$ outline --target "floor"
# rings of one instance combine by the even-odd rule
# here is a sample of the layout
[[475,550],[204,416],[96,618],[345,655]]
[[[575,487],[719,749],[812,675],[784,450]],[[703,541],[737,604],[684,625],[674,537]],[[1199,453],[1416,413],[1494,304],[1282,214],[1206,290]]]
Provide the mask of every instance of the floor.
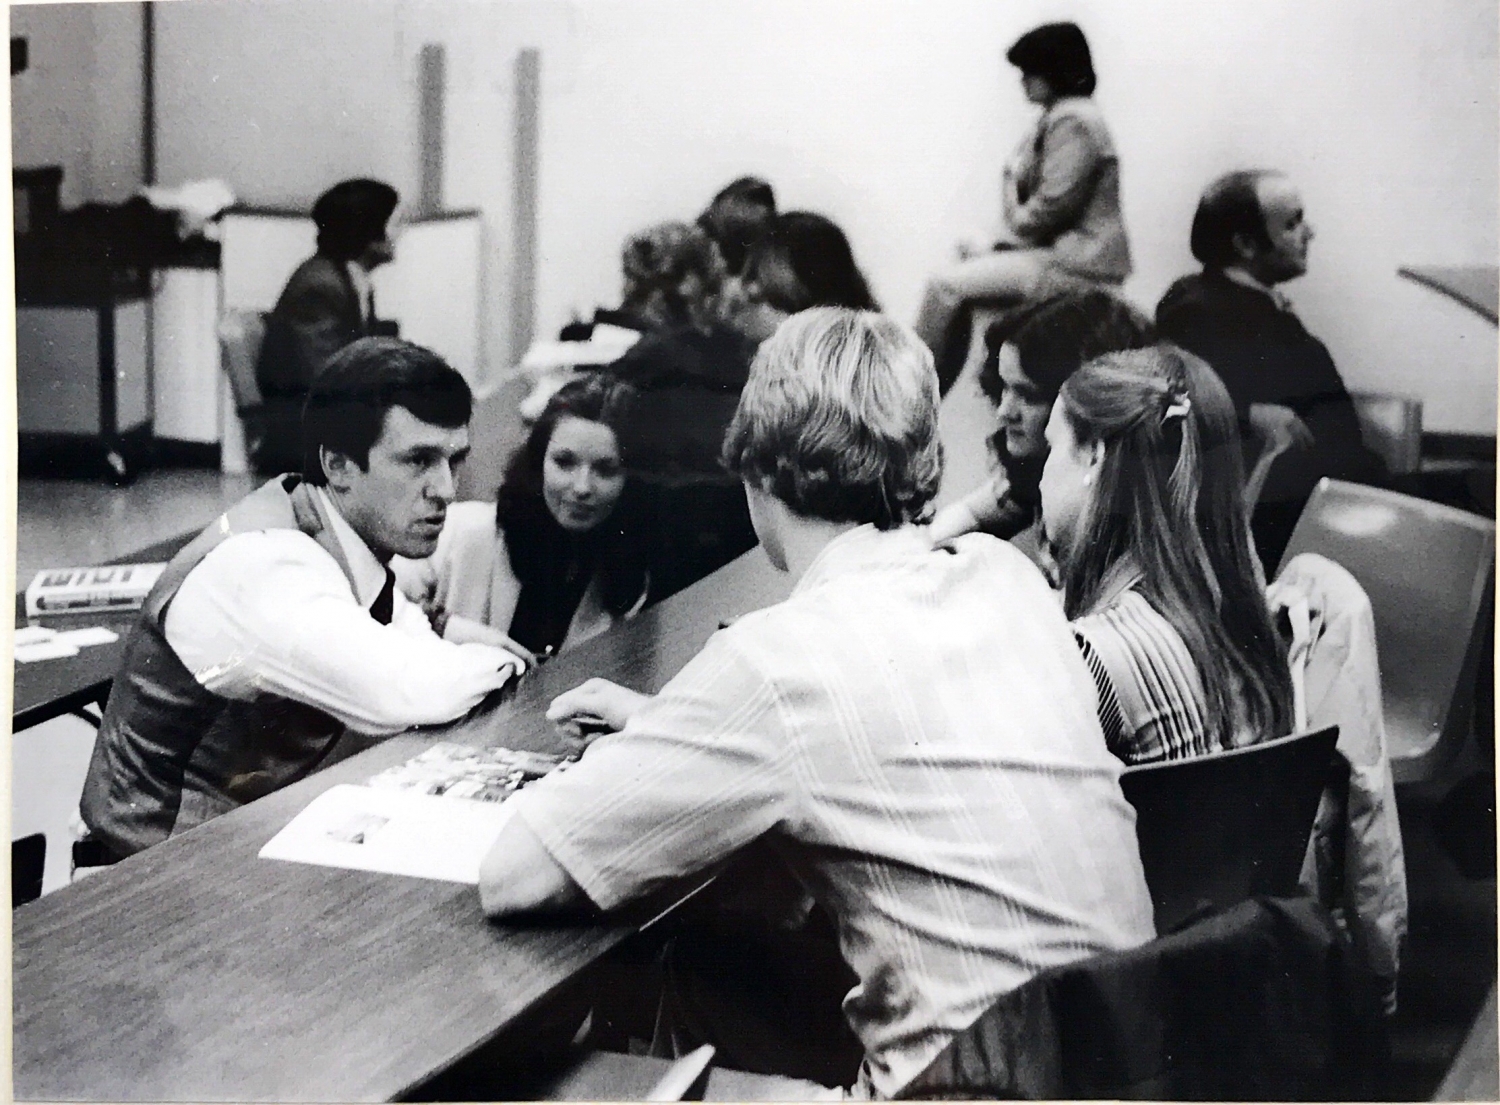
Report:
[[[1470,879],[1461,874],[1438,842],[1432,824],[1444,787],[1404,788],[1400,796],[1411,902],[1411,929],[1402,984],[1401,1010],[1393,1029],[1394,1064],[1388,1088],[1391,1100],[1427,1099],[1435,1090],[1496,976],[1496,884],[1494,878]],[[41,567],[101,562],[204,525],[253,486],[253,478],[179,469],[146,472],[127,489],[86,481],[27,479],[18,484],[17,582],[20,587]],[[93,730],[75,718],[61,718],[22,733],[12,744],[14,837],[41,830],[49,837],[46,892],[66,883],[69,828],[92,744]],[[940,421],[947,462],[940,503],[962,495],[983,480],[987,466],[983,442],[993,417],[975,382],[972,363],[944,404]],[[498,481],[504,457],[522,437],[514,417],[515,389],[504,389],[481,405],[474,435],[476,460],[460,484],[466,497],[485,498]]]

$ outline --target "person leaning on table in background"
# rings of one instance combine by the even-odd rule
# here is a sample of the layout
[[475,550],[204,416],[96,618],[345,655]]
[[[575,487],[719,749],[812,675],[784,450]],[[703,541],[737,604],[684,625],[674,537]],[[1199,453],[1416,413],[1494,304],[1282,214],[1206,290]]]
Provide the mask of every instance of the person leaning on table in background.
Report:
[[645,603],[649,579],[644,512],[629,477],[619,435],[635,396],[634,389],[604,372],[587,372],[564,385],[549,401],[506,470],[494,502],[454,503],[434,553],[424,560],[392,559],[399,586],[452,634],[462,618],[486,625],[509,636],[511,650],[524,657],[549,655],[585,641],[639,611]]
[[[1047,582],[1022,554],[980,533],[936,548],[920,526],[939,483],[938,389],[930,355],[910,330],[883,316],[843,309],[814,309],[788,319],[759,351],[724,445],[725,464],[742,479],[757,533],[772,565],[798,579],[789,600],[734,621],[654,697],[594,679],[554,700],[548,714],[567,732],[591,714],[619,732],[596,739],[577,763],[512,798],[514,815],[482,863],[479,891],[485,913],[497,917],[591,902],[606,909],[717,862],[765,833],[836,926],[842,954],[859,981],[844,1000],[845,1016],[865,1049],[855,1092],[891,1096],[998,997],[1047,967],[1147,942],[1155,932],[1130,809],[1119,788],[1120,763],[1104,748],[1089,675]],[[728,1066],[743,1062],[735,1039],[717,1037]],[[774,1046],[757,1066],[784,1075]],[[798,1030],[768,1018],[765,1032]],[[726,999],[744,1018],[738,987]]]
[[303,423],[304,473],[278,476],[228,510],[175,556],[145,602],[112,689],[85,782],[80,810],[83,821],[109,858],[125,857],[289,784],[324,765],[345,728],[376,736],[456,719],[525,669],[521,659],[485,640],[483,627],[472,627],[472,644],[437,637],[422,611],[399,594],[387,564],[394,554],[420,558],[434,551],[454,494],[453,466],[467,453],[471,395],[465,380],[434,353],[393,338],[365,338],[337,353],[313,379]]

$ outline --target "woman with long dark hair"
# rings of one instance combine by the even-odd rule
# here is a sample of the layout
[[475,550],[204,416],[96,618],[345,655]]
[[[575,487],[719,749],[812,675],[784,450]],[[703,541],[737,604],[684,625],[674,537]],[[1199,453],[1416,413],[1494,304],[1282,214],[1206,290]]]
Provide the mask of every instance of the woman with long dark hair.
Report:
[[1041,558],[1039,534],[1032,534],[1040,515],[1039,483],[1047,452],[1044,430],[1055,399],[1064,382],[1084,363],[1103,354],[1148,346],[1155,340],[1151,322],[1124,301],[1102,290],[1059,294],[993,324],[986,336],[987,356],[979,377],[980,387],[996,407],[996,429],[989,442],[995,468],[992,478],[969,495],[939,511],[931,528],[934,540],[944,540],[975,530],[1013,541],[1035,559]]
[[1102,356],[1084,366],[1063,384],[1045,430],[1049,451],[1040,485],[1044,528],[1058,558],[1065,608],[1098,686],[1100,715],[1109,747],[1128,763],[1187,758],[1289,734],[1293,729],[1293,699],[1286,647],[1274,629],[1249,539],[1243,497],[1243,473],[1234,408],[1223,385],[1203,361],[1172,346],[1157,347]]
[[499,631],[533,655],[545,655],[593,636],[641,607],[648,584],[641,513],[627,476],[620,436],[635,390],[604,373],[589,373],[565,385],[553,396],[505,472],[495,503],[462,503],[451,505],[437,550],[428,560],[394,565],[405,593],[426,605],[445,637],[462,640],[473,622]]

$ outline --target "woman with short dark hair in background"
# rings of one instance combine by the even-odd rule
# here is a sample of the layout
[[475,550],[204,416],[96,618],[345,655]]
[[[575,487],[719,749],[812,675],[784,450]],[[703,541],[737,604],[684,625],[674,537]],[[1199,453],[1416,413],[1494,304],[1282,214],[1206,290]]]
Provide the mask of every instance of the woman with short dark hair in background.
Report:
[[1019,70],[1025,98],[1043,109],[1038,122],[1006,162],[1002,183],[1003,238],[989,251],[960,246],[960,260],[935,274],[928,283],[915,328],[935,354],[941,387],[945,391],[959,375],[967,349],[968,307],[978,303],[1012,305],[1063,289],[1092,285],[1119,286],[1131,271],[1130,253],[1121,209],[1119,164],[1113,140],[1092,97],[1097,82],[1084,32],[1071,22],[1042,25],[1022,36],[1007,52],[1007,60]]
[[966,497],[939,510],[932,527],[934,540],[946,540],[977,529],[1014,542],[1037,563],[1048,563],[1038,529],[1040,506],[1039,482],[1048,451],[1044,432],[1056,395],[1069,377],[1088,361],[1103,354],[1148,346],[1156,340],[1151,322],[1127,303],[1108,293],[1098,290],[1056,295],[992,325],[986,336],[987,356],[979,377],[980,386],[996,408],[996,429],[989,442],[996,469],[991,479]]
[[564,385],[551,399],[506,469],[495,504],[476,501],[450,505],[436,552],[427,560],[392,562],[403,592],[426,607],[440,633],[450,640],[465,640],[469,622],[496,628],[532,656],[543,656],[590,638],[643,606],[647,589],[646,533],[639,503],[630,486],[620,435],[634,397],[633,389],[604,373],[588,373]]

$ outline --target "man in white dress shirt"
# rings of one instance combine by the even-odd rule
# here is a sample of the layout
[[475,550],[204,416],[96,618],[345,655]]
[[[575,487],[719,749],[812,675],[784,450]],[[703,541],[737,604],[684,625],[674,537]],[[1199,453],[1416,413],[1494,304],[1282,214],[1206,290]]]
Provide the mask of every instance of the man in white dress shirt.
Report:
[[[577,763],[513,797],[514,814],[481,866],[480,897],[487,914],[499,916],[588,900],[604,909],[709,866],[765,834],[836,925],[842,956],[857,978],[842,1007],[865,1052],[857,1091],[892,1096],[998,997],[1047,967],[1143,943],[1155,934],[1130,808],[1119,787],[1120,765],[1105,748],[1090,680],[1059,605],[1041,574],[1009,544],[978,533],[938,548],[918,525],[939,482],[938,385],[930,355],[911,331],[880,315],[828,308],[794,315],[760,348],[724,446],[725,463],[744,480],[754,525],[770,562],[799,580],[790,599],[725,628],[654,698],[596,679],[558,698],[548,713],[563,726],[592,714],[620,732],[597,739]],[[791,1045],[764,1065],[786,1075]],[[759,1025],[768,1033],[794,1031],[772,1014]],[[737,1065],[736,1039],[712,1041]]]
[[429,350],[391,338],[364,338],[342,350],[315,376],[303,421],[304,474],[276,477],[221,516],[175,557],[144,604],[110,695],[83,792],[80,814],[93,835],[113,858],[132,854],[305,776],[323,763],[346,728],[376,737],[458,718],[522,670],[522,661],[493,643],[454,644],[436,636],[423,612],[394,588],[387,564],[393,554],[420,558],[433,552],[454,494],[454,466],[467,452],[472,398],[464,378]]

